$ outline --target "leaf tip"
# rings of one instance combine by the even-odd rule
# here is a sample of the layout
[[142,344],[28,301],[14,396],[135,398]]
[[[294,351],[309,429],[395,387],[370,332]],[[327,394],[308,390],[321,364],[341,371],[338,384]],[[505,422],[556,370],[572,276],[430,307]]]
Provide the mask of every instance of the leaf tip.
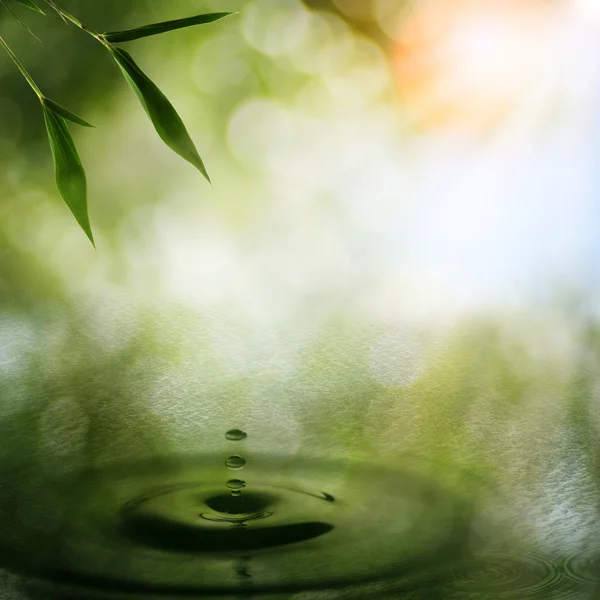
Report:
[[89,220],[87,212],[87,206],[85,215],[75,215],[77,221],[81,229],[84,233],[92,245],[95,251],[97,249],[95,241]]
[[196,168],[203,176],[209,184],[213,187],[213,184],[211,179],[203,163],[197,156],[198,160],[191,163],[196,167]]
[[79,224],[82,230],[90,242],[94,250],[97,250],[97,248],[93,234],[88,222],[87,226],[85,226],[80,223]]

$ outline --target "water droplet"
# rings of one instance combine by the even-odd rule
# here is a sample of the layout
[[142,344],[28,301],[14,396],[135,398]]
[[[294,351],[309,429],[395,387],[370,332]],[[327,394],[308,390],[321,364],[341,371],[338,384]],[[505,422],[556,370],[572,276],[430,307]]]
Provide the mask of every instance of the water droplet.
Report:
[[227,431],[225,435],[226,439],[232,441],[239,441],[243,440],[247,437],[247,433],[238,429],[232,429],[228,431]]
[[226,466],[231,469],[240,469],[244,467],[247,461],[241,456],[237,455],[233,455],[228,458],[225,463]]
[[229,489],[234,490],[240,490],[246,487],[246,482],[240,479],[231,479],[226,482],[226,485]]
[[231,492],[231,496],[236,497],[237,497],[241,496],[241,490],[232,490]]

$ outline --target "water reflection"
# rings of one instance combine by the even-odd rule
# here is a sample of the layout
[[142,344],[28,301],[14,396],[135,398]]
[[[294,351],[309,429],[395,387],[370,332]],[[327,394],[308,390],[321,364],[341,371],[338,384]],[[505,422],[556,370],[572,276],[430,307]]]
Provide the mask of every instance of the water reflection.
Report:
[[477,557],[459,568],[450,578],[448,586],[448,593],[450,598],[495,598],[499,596],[519,598],[557,598],[557,592],[565,588],[563,575],[559,565],[540,556],[496,553],[489,553]]

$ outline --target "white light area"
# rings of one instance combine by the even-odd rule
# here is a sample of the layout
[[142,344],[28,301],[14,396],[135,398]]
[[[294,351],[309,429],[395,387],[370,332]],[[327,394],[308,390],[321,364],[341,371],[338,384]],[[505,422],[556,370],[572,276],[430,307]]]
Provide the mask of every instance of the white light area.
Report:
[[385,93],[389,90],[392,83],[392,76],[391,69],[385,56],[381,49],[375,43],[364,38],[358,38],[354,46],[354,56],[352,60],[352,73],[354,80],[361,80],[362,93],[357,95],[358,97],[376,98],[381,94]]
[[441,65],[448,65],[447,77],[442,84],[444,88],[439,92],[453,95],[470,90],[473,94],[489,96],[492,101],[507,94],[514,94],[520,90],[527,77],[531,75],[531,64],[542,51],[539,37],[526,28],[520,31],[508,20],[502,21],[500,16],[493,14],[476,15],[463,17],[459,26],[455,27],[450,35],[438,47],[436,61]]
[[[393,319],[400,314],[428,321],[489,307],[512,307],[520,303],[533,287],[546,278],[582,279],[583,260],[590,245],[594,187],[588,165],[579,158],[590,151],[588,132],[579,126],[581,98],[588,104],[596,82],[587,75],[588,88],[579,82],[579,95],[561,108],[558,121],[540,132],[539,117],[554,100],[551,93],[519,108],[498,135],[485,143],[435,135],[402,139],[392,114],[371,97],[368,111],[358,103],[340,106],[336,92],[313,83],[289,105],[266,98],[252,98],[239,107],[230,121],[228,137],[234,155],[273,180],[255,226],[262,235],[249,252],[235,241],[236,233],[209,221],[186,233],[175,213],[157,223],[157,234],[165,240],[167,293],[214,304],[233,297],[258,319],[284,318],[303,296],[318,293],[336,298],[348,297],[358,313],[363,310]],[[551,91],[569,81],[576,65],[565,59],[544,90]],[[471,48],[488,42],[475,36]],[[355,85],[355,95],[368,94]]]
[[550,386],[555,388],[557,383],[566,384],[576,375],[575,369],[581,368],[582,352],[582,332],[573,322],[558,311],[545,311],[539,310],[534,317],[530,316],[526,319],[516,316],[504,322],[499,332],[499,344],[508,360],[512,357],[516,339],[520,351],[523,355],[523,361],[514,361],[513,370],[524,378],[534,378],[538,376]]
[[567,4],[572,11],[578,16],[584,19],[594,21],[600,20],[600,4],[595,0],[570,0]]
[[245,102],[240,106],[232,117],[229,124],[228,137],[230,147],[234,155],[243,161],[256,164],[290,151],[290,147],[293,142],[293,128],[285,108],[269,98],[256,98]]
[[242,33],[249,44],[265,54],[272,56],[287,55],[292,54],[305,39],[308,29],[310,19],[308,11],[304,5],[298,0],[261,0],[260,2],[252,1],[245,6],[242,17]]
[[[560,48],[560,52],[554,52],[552,65],[548,65],[548,72],[547,79],[554,83],[554,94],[559,97],[564,105],[563,114],[568,114],[570,123],[565,123],[563,127],[579,128],[591,126],[590,119],[597,116],[598,88],[600,84],[600,40],[597,29],[590,26],[594,22],[584,19],[579,19],[575,16],[565,13],[562,22],[557,22],[554,31],[554,41]],[[557,82],[556,71],[564,75]],[[564,28],[565,21],[571,25]],[[550,73],[555,73],[553,78]]]
[[540,276],[558,276],[561,280],[581,277],[584,260],[592,236],[593,188],[587,165],[578,158],[589,149],[561,135],[531,148],[506,152],[504,147],[475,155],[451,150],[453,156],[438,156],[437,161],[429,162],[429,168],[445,191],[433,189],[430,197],[424,196],[424,208],[412,224],[411,249],[414,258],[413,268],[446,285],[467,304],[483,301],[501,303],[512,296],[516,288],[521,291]]
[[163,251],[161,274],[164,278],[164,284],[169,296],[184,298],[192,296],[198,301],[209,305],[229,293],[234,294],[242,291],[248,278],[235,247],[235,243],[221,225],[215,220],[194,223],[188,222],[187,230],[182,231],[181,224],[171,216],[170,221],[163,217],[160,224],[155,230],[160,235],[157,241]]
[[403,388],[408,386],[417,381],[425,369],[426,361],[425,350],[422,342],[415,334],[405,331],[387,333],[378,337],[371,346],[369,355],[370,359],[370,370],[376,382],[384,386]]
[[[586,283],[585,263],[595,245],[595,164],[582,159],[595,154],[592,125],[598,118],[597,44],[574,19],[545,20],[542,50],[530,48],[531,42],[518,37],[518,48],[527,58],[513,66],[518,74],[526,62],[533,81],[518,95],[508,117],[485,139],[451,131],[410,132],[402,128],[403,109],[385,99],[387,70],[378,51],[358,38],[338,19],[288,5],[276,17],[295,23],[300,13],[309,20],[299,46],[288,47],[290,76],[297,76],[298,93],[278,99],[248,94],[229,116],[226,131],[228,149],[236,160],[226,163],[226,184],[216,185],[214,195],[205,194],[193,170],[181,164],[182,177],[173,182],[172,162],[144,167],[148,187],[169,177],[169,191],[157,209],[134,211],[122,223],[117,256],[87,250],[68,212],[51,198],[41,197],[29,220],[15,219],[14,240],[25,248],[53,248],[43,258],[60,274],[70,292],[83,289],[109,295],[117,288],[135,297],[186,303],[201,312],[219,308],[266,329],[285,323],[320,323],[329,312],[344,311],[358,320],[384,322],[416,321],[436,325],[469,313],[520,306],[551,280]],[[504,36],[503,21],[484,23],[485,37],[476,31],[481,21],[472,22],[468,40],[453,38],[458,58],[480,53],[493,60],[489,73],[484,73],[482,58],[474,55],[470,73],[476,90],[508,68],[489,44]],[[271,368],[271,351],[280,344],[264,333],[248,333],[224,355],[230,370],[249,373]],[[244,206],[245,216],[237,225],[227,221],[221,202]],[[117,156],[112,147],[97,157],[97,171],[111,171]],[[141,134],[126,142],[133,155],[143,155],[146,139]],[[263,46],[271,32],[256,25],[251,47]],[[236,159],[250,173],[237,186]],[[111,273],[116,265],[126,265],[121,282]],[[233,61],[250,60],[239,47],[233,53]],[[125,180],[126,165],[116,169],[117,181]],[[55,240],[56,228],[70,233]],[[244,10],[265,12],[253,3]],[[135,121],[135,130],[150,127]],[[552,60],[539,61],[544,51]]]
[[533,2],[525,2],[520,6],[514,3],[503,4],[491,0],[478,3],[470,0],[439,0],[425,4],[409,17],[398,40],[397,60],[398,81],[410,112],[417,123],[422,122],[436,124],[447,121],[458,121],[462,126],[471,128],[494,127],[511,113],[529,88],[538,89],[547,68],[554,64],[553,58],[561,53],[554,33],[560,16]]
[[79,302],[79,309],[88,318],[86,334],[95,341],[98,358],[105,352],[109,354],[116,353],[125,349],[132,341],[139,327],[139,316],[132,304],[131,300],[122,294],[115,293],[114,291],[105,290],[101,296],[92,299],[82,298]]
[[[162,215],[156,231],[162,254],[163,294],[207,307],[232,304],[230,310],[235,314],[239,312],[248,319],[273,326],[291,316],[305,300],[305,295],[335,293],[344,286],[350,277],[352,267],[335,221],[324,221],[316,227],[309,215],[299,213],[292,226],[289,215],[282,211],[271,220],[263,214],[256,226],[256,237],[251,231],[246,241],[239,239],[213,216],[212,221],[206,214],[188,222],[185,234],[182,230],[180,219],[176,214]],[[249,369],[245,362],[251,350],[243,343],[241,347],[233,339],[226,342],[232,361],[232,368]],[[255,344],[259,350],[260,337]]]

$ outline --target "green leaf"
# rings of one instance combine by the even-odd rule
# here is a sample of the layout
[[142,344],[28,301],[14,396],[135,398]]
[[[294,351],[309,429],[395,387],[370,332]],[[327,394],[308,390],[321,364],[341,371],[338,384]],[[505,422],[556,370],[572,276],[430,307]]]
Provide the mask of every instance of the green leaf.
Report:
[[23,28],[39,42],[40,40],[27,25],[6,3],[5,0],[0,0],[0,3]]
[[87,188],[86,175],[65,119],[43,104],[43,111],[54,162],[56,183],[62,197],[85,233],[95,247],[94,241],[89,221],[87,203]]
[[159,135],[166,145],[179,155],[198,169],[210,183],[210,178],[191,138],[188,133],[182,120],[170,102],[155,84],[142,72],[129,54],[119,48],[111,48],[111,52],[122,71],[126,79],[136,94]]
[[91,128],[95,127],[77,115],[48,98],[44,97],[41,100],[43,105],[45,106],[55,113],[59,115],[65,119],[70,121],[74,123],[86,127],[91,127]]
[[37,6],[33,1],[34,0],[12,0],[15,2],[19,4],[37,12],[45,15],[45,14],[42,9]]
[[211,13],[199,15],[192,17],[157,23],[129,30],[109,32],[103,34],[103,36],[109,43],[117,43],[126,42],[179,29],[197,25],[211,23],[217,21],[235,13],[231,12],[223,12],[219,13]]

